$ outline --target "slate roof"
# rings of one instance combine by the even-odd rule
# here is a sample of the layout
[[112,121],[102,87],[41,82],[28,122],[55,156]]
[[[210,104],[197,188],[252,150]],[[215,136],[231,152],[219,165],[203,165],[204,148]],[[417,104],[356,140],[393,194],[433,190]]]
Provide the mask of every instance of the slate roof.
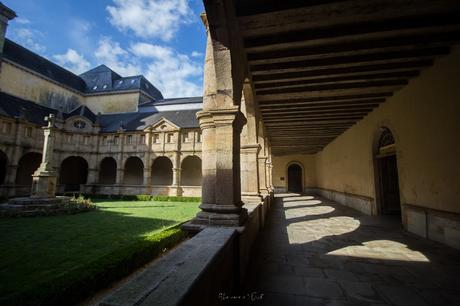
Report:
[[163,100],[161,92],[142,75],[137,76],[123,77],[118,74],[105,65],[101,65],[90,70],[78,76],[62,67],[6,38],[3,53],[3,57],[11,61],[42,75],[54,81],[65,85],[75,90],[85,94],[98,93],[126,90],[143,90],[155,100]]
[[131,113],[109,114],[100,115],[99,121],[103,132],[115,132],[122,126],[127,131],[137,131],[145,129],[146,127],[159,121],[163,117],[181,128],[198,128],[199,124],[196,115],[197,110],[183,110],[179,111],[151,112],[139,113],[141,112]]
[[[182,128],[198,128],[199,124],[196,115],[197,109],[191,110],[170,111],[158,112],[136,112],[96,115],[88,108],[84,106],[80,106],[69,113],[64,113],[63,116],[66,119],[72,116],[79,115],[88,119],[94,123],[98,121],[102,132],[116,132],[122,126],[127,131],[137,131],[142,130],[158,121],[163,117],[172,122],[176,125]],[[44,126],[48,123],[43,118],[51,113],[57,115],[58,111],[54,109],[40,105],[34,102],[22,99],[0,91],[0,115],[12,118],[22,116],[30,122]]]
[[5,39],[3,54],[3,57],[22,66],[38,73],[52,80],[65,85],[80,92],[84,91],[86,86],[84,80],[75,74],[50,61],[23,47],[8,39]]
[[14,118],[23,116],[30,122],[40,125],[44,126],[48,123],[43,119],[47,116],[51,113],[57,115],[58,111],[54,109],[39,105],[39,104],[10,95],[0,91],[0,109],[2,110],[2,114],[7,117]]
[[85,117],[94,123],[97,119],[97,115],[92,112],[89,108],[83,105],[80,106],[76,108],[72,111],[70,113],[64,114],[64,117],[65,119],[69,118],[73,116],[81,116]]
[[101,65],[81,74],[80,76],[86,83],[85,93],[95,93],[125,90],[133,90],[131,89],[143,90],[156,100],[161,100],[163,97],[160,91],[146,79],[142,75],[126,77],[123,77],[118,74],[105,65]]
[[202,103],[203,101],[203,97],[187,97],[185,98],[176,98],[164,99],[157,101],[150,101],[139,105],[140,107],[155,106],[168,105],[183,104]]

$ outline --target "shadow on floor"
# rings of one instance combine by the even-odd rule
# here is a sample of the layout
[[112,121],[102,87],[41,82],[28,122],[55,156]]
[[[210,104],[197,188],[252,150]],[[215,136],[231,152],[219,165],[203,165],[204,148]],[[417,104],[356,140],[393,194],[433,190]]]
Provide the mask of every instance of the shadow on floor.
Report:
[[404,231],[398,218],[366,216],[357,211],[320,197],[307,195],[281,195],[276,197],[274,205],[268,215],[265,227],[257,239],[244,283],[239,293],[248,297],[253,293],[254,301],[245,300],[245,304],[256,305],[460,305],[460,252],[448,247],[416,236]]

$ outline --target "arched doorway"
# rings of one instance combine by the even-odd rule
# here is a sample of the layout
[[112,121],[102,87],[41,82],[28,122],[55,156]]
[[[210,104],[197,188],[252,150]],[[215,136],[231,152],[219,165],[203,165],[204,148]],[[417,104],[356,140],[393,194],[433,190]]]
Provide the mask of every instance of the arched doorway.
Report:
[[303,192],[303,188],[302,177],[303,177],[302,172],[302,168],[299,164],[295,163],[292,163],[288,168],[288,192],[292,192],[301,193]]
[[16,174],[16,179],[15,181],[16,185],[20,185],[31,186],[32,184],[32,176],[34,172],[38,169],[41,163],[42,158],[42,154],[34,152],[29,152],[22,156],[18,163],[18,166]]
[[130,157],[126,160],[125,164],[124,169],[123,183],[129,185],[142,185],[143,183],[143,175],[144,167],[143,163],[141,159],[137,157]]
[[72,156],[63,160],[61,164],[59,179],[60,184],[64,185],[64,191],[80,191],[80,185],[86,184],[87,180],[88,170],[88,164],[84,158],[77,156]]
[[375,156],[377,168],[377,180],[376,184],[378,193],[379,205],[380,214],[395,215],[401,215],[400,195],[396,151],[395,141],[392,132],[387,128],[385,127],[380,129],[381,131]]
[[7,158],[6,154],[2,151],[0,151],[0,185],[5,183],[7,167]]
[[181,170],[181,186],[201,186],[202,181],[202,177],[201,160],[198,156],[188,156],[182,161]]
[[117,164],[114,158],[110,157],[106,157],[101,161],[100,165],[99,174],[99,184],[115,184],[116,180]]
[[152,171],[151,169],[152,179],[152,184],[155,185],[164,185],[169,186],[173,184],[173,173],[172,171],[173,165],[170,159],[166,157],[162,156],[155,159],[152,165]]

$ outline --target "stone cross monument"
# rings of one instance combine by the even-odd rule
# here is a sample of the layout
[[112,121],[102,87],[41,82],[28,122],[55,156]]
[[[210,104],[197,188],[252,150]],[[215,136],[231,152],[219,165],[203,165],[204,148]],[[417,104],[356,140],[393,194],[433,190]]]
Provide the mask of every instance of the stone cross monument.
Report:
[[43,154],[42,161],[39,167],[32,176],[33,177],[33,181],[31,194],[31,198],[54,198],[56,190],[56,174],[53,168],[52,163],[53,163],[55,130],[55,121],[56,119],[54,114],[50,114],[49,116],[45,117],[45,119],[48,123],[48,125],[42,129],[44,129],[44,139]]

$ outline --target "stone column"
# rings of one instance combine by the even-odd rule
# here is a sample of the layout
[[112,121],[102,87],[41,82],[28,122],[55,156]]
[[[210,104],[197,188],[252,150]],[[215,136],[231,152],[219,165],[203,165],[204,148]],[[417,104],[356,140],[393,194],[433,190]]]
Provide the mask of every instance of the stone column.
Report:
[[267,169],[266,165],[267,157],[261,154],[258,158],[259,181],[259,183],[260,192],[263,196],[267,196],[269,193],[269,191],[267,187]]
[[182,195],[181,178],[181,168],[177,168],[175,167],[172,169],[173,173],[173,183],[172,187],[174,190],[176,196],[180,196]]
[[247,217],[247,210],[242,207],[243,203],[241,199],[240,164],[240,138],[241,128],[245,121],[243,116],[239,111],[238,106],[233,108],[224,109],[213,111],[202,111],[197,113],[202,131],[202,151],[203,159],[202,166],[203,174],[202,199],[201,210],[193,220],[184,227],[189,230],[197,230],[204,226],[239,226],[243,225]]
[[[206,226],[242,226],[247,218],[247,210],[242,207],[241,195],[240,166],[240,135],[242,127],[246,121],[240,110],[242,87],[244,76],[241,75],[242,69],[236,69],[228,43],[228,37],[219,37],[219,35],[225,36],[227,32],[219,31],[210,32],[206,18],[202,15],[207,31],[207,39],[206,56],[204,70],[204,81],[203,110],[197,113],[202,131],[202,199],[201,210],[194,219],[184,226],[185,230],[198,231]],[[237,58],[236,54],[233,58]]]
[[259,182],[258,158],[258,154],[260,150],[260,144],[248,144],[241,147],[241,180],[242,198],[245,203],[260,203],[262,199],[260,195]]
[[54,170],[52,162],[53,162],[54,147],[55,135],[55,119],[53,113],[44,119],[48,122],[48,126],[43,128],[44,130],[44,141],[42,161],[39,167],[32,176],[33,176],[33,179],[31,195],[32,198],[50,198],[55,197],[56,189],[56,174]]
[[144,176],[143,181],[144,187],[145,185],[146,194],[150,194],[152,191],[152,182],[151,165],[152,161],[151,161],[152,139],[152,128],[150,127],[147,131],[145,138],[146,143],[145,144],[147,149],[146,152],[145,159]]
[[[18,165],[19,160],[21,156],[20,151],[21,153],[21,135],[22,127],[21,120],[17,118],[14,127],[15,125],[15,140],[12,157],[11,156],[7,170],[7,175],[5,180],[5,184],[8,185],[14,185],[16,177]],[[9,195],[15,195],[15,190],[14,192]]]

